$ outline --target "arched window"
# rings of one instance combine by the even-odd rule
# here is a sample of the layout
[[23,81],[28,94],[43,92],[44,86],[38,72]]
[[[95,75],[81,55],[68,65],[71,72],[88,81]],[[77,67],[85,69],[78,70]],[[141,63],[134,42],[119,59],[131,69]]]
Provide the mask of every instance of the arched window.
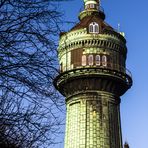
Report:
[[108,56],[104,55],[102,57],[102,66],[107,66],[107,57]]
[[93,65],[93,55],[89,55],[88,58],[88,63],[89,65]]
[[93,25],[90,24],[89,27],[89,32],[92,33],[93,33]]
[[96,55],[95,59],[96,65],[100,66],[101,62],[100,64],[100,55]]
[[82,55],[82,66],[86,66],[86,55]]
[[85,9],[89,9],[89,5],[87,5],[86,4]]
[[92,33],[99,33],[99,26],[96,22],[92,22],[89,26],[89,32]]
[[100,26],[96,25],[94,27],[94,32],[97,33],[99,32],[99,27]]
[[95,5],[94,4],[90,4],[90,8],[95,8]]

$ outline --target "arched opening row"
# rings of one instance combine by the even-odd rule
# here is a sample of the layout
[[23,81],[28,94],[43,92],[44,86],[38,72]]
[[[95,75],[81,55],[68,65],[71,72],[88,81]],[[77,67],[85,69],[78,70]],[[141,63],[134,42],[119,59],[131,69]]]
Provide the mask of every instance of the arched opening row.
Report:
[[88,66],[86,65],[93,66],[93,65],[100,66],[107,66],[107,61],[108,63],[107,59],[108,61],[107,55],[95,55],[89,54],[91,55],[82,55],[82,61],[81,65],[84,66]]

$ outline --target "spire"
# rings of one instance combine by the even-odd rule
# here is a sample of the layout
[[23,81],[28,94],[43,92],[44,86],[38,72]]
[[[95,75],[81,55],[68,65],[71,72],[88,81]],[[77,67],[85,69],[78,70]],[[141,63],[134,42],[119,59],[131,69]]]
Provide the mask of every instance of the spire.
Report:
[[87,10],[94,9],[99,10],[100,6],[100,0],[84,0],[85,10]]

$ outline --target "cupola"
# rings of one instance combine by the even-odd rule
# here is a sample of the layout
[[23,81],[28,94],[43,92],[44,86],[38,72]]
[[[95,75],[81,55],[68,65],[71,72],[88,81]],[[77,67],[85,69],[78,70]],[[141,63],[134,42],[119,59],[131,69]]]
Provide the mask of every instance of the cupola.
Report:
[[100,0],[84,0],[84,9],[81,13],[80,11],[79,18],[81,20],[86,17],[89,16],[96,15],[99,16],[103,21],[105,19],[105,15],[102,8],[101,8],[100,4]]
[[95,9],[98,10],[99,6],[99,1],[97,0],[84,0],[85,10]]

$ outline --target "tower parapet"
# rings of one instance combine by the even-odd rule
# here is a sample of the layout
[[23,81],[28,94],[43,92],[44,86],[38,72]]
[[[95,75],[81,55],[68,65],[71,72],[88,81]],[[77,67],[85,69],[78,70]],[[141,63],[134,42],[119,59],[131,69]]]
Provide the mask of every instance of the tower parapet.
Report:
[[65,148],[122,148],[122,143],[120,121],[120,96],[124,94],[132,85],[132,79],[131,74],[126,68],[126,60],[127,52],[126,41],[124,37],[104,21],[105,15],[100,6],[98,0],[84,0],[85,9],[79,14],[80,22],[73,27],[69,32],[61,33],[58,50],[58,54],[60,66],[60,74],[56,78],[54,83],[57,89],[66,97],[67,115],[66,125]]

